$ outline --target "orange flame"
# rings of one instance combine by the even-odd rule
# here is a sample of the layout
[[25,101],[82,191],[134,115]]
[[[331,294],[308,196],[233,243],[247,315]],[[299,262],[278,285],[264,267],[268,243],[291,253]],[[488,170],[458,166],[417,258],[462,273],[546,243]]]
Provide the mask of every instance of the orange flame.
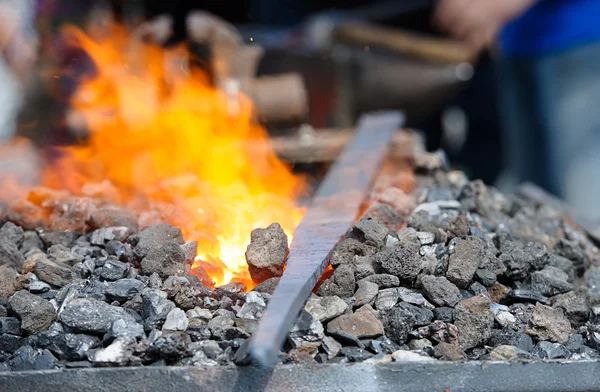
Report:
[[89,54],[96,66],[96,74],[79,87],[72,101],[71,123],[82,122],[92,132],[86,144],[66,148],[63,157],[44,174],[45,184],[55,188],[65,188],[78,196],[85,184],[108,180],[118,189],[114,202],[126,205],[141,213],[141,222],[148,224],[161,220],[183,228],[185,239],[199,242],[196,266],[203,265],[218,286],[234,279],[251,285],[244,256],[252,229],[279,222],[290,238],[303,213],[293,202],[303,187],[303,181],[280,162],[272,151],[254,151],[247,147],[250,140],[266,140],[268,136],[265,130],[254,122],[251,102],[244,96],[233,97],[235,104],[232,111],[232,97],[210,86],[204,71],[188,68],[189,54],[181,47],[167,50],[136,40],[123,27],[113,26],[110,35],[98,43],[73,26],[66,28],[65,35]]

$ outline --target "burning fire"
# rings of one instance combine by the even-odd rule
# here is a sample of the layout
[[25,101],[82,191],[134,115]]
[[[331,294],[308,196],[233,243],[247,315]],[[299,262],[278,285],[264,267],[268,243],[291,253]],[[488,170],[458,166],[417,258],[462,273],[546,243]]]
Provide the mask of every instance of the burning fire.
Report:
[[44,185],[58,189],[67,189],[75,195],[81,195],[85,184],[109,182],[116,188],[111,201],[131,208],[139,213],[142,226],[164,220],[183,229],[186,240],[198,241],[198,254],[194,267],[203,266],[217,286],[233,280],[251,285],[244,255],[252,229],[279,222],[290,238],[303,213],[294,203],[304,183],[270,151],[249,149],[249,140],[265,141],[268,137],[265,130],[254,122],[251,101],[241,95],[232,96],[212,87],[204,71],[189,66],[191,57],[184,48],[163,49],[135,38],[123,28],[115,25],[109,35],[98,41],[75,27],[65,28],[65,36],[73,43],[83,48],[93,61],[96,68],[93,76],[81,84],[72,100],[70,121],[84,123],[91,133],[85,143],[63,149],[61,158],[45,171]]

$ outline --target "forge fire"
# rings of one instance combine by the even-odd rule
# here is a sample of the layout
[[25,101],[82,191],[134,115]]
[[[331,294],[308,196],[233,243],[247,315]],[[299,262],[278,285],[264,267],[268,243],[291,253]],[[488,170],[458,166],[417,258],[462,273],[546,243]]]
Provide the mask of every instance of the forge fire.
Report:
[[89,130],[89,137],[78,145],[61,149],[59,157],[44,169],[41,187],[32,190],[15,187],[16,181],[10,181],[11,218],[25,228],[34,229],[40,227],[81,233],[107,226],[125,226],[133,230],[162,222],[181,227],[185,240],[197,243],[197,255],[191,269],[198,275],[220,285],[235,281],[252,287],[244,256],[253,229],[278,222],[290,238],[303,213],[294,202],[303,189],[303,180],[295,175],[269,150],[254,151],[247,147],[252,142],[268,140],[266,131],[257,124],[251,102],[241,94],[222,91],[213,87],[204,70],[192,66],[192,56],[182,47],[167,49],[144,42],[121,26],[112,25],[103,36],[92,38],[73,26],[62,29],[67,43],[83,50],[92,61],[94,69],[79,85],[72,99],[68,122]]

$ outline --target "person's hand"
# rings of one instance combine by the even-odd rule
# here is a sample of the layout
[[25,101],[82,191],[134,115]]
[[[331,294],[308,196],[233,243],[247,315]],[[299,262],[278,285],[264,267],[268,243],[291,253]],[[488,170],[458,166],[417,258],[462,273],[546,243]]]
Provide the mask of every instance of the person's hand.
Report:
[[491,44],[505,24],[522,14],[539,0],[439,0],[433,19],[434,23],[444,31],[456,38],[465,41],[476,50],[480,50]]

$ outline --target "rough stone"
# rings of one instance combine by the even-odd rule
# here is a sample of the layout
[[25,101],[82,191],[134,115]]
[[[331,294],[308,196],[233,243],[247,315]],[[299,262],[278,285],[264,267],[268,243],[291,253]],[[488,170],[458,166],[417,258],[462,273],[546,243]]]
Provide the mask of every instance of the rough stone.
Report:
[[390,230],[395,230],[403,224],[404,220],[402,215],[389,205],[387,204],[377,202],[372,204],[371,204],[367,211],[363,215],[363,217],[371,217],[382,223]]
[[160,329],[168,314],[175,308],[175,304],[166,298],[166,294],[159,290],[149,289],[142,292],[142,299],[143,303],[142,312],[142,316],[144,320],[144,327],[147,332],[154,329]]
[[423,277],[421,280],[423,287],[423,291],[425,295],[431,302],[437,306],[447,306],[454,307],[461,299],[460,289],[444,277],[436,277],[427,275]]
[[18,289],[18,284],[16,279],[18,275],[16,271],[10,267],[6,266],[0,266],[0,300],[6,300],[15,293]]
[[553,343],[546,341],[540,341],[534,348],[531,353],[541,359],[564,359],[568,358],[571,354],[566,348],[566,347],[559,343]]
[[187,329],[189,322],[187,317],[184,311],[178,308],[173,308],[168,314],[162,328],[164,332],[165,331],[184,331]]
[[90,227],[93,229],[97,229],[107,227],[120,227],[124,226],[129,228],[133,232],[137,231],[138,226],[137,222],[137,218],[134,212],[129,209],[111,206],[112,207],[102,207],[95,210],[91,213],[89,221]]
[[374,283],[378,285],[380,289],[382,289],[398,287],[400,284],[399,278],[395,276],[388,274],[374,274],[361,279],[362,280]]
[[322,285],[319,287],[318,294],[322,296],[338,296],[344,298],[352,297],[355,291],[355,287],[356,283],[354,275],[354,271],[352,266],[348,264],[343,264],[336,268],[331,278],[324,281]]
[[524,360],[534,359],[530,353],[519,348],[514,346],[508,345],[502,345],[497,347],[489,354],[489,360],[498,361]]
[[124,301],[131,300],[135,295],[140,293],[143,289],[144,285],[140,280],[128,278],[129,279],[121,279],[117,281],[109,283],[106,288],[106,295],[111,299],[119,301]]
[[117,306],[113,306],[97,300],[89,298],[76,298],[69,302],[62,311],[59,316],[60,321],[67,326],[75,331],[84,332],[88,332],[94,334],[103,334],[109,331],[114,321],[121,319],[135,321],[134,316],[126,310]]
[[591,302],[594,304],[600,303],[600,267],[596,266],[593,266],[586,271],[584,275],[584,279],[589,293]]
[[531,276],[531,289],[547,296],[552,296],[565,293],[572,290],[573,286],[568,281],[568,275],[556,267],[547,266],[540,271],[533,272]]
[[358,264],[354,266],[355,279],[357,282],[361,280],[370,276],[375,275],[375,271],[373,266],[369,263],[361,263],[363,264]]
[[390,309],[383,310],[380,315],[385,331],[386,335],[399,344],[405,343],[409,334],[417,322],[416,317],[419,314],[412,309],[401,305],[409,305],[407,304],[399,304]]
[[0,266],[7,266],[20,271],[25,261],[23,254],[18,249],[17,245],[8,238],[0,238]]
[[139,323],[131,319],[116,319],[112,324],[109,331],[105,334],[103,339],[105,343],[111,343],[116,339],[121,338],[127,340],[137,340],[141,339],[145,337],[144,327]]
[[313,349],[319,347],[324,337],[324,329],[322,323],[308,312],[302,311],[299,317],[289,333],[288,337],[293,348]]
[[354,295],[356,300],[353,306],[357,308],[369,303],[374,300],[378,293],[379,287],[374,283],[366,281],[358,282],[358,288]]
[[248,265],[250,274],[254,282],[258,284],[274,277],[281,277],[288,251],[288,241],[287,236],[281,227],[278,223],[274,223],[265,229],[256,229],[251,232],[251,240],[246,252],[246,258]]
[[331,359],[337,356],[340,351],[342,347],[342,345],[337,341],[333,338],[328,336],[325,336],[322,341],[322,346],[323,350],[327,355],[328,359]]
[[53,286],[62,287],[71,282],[75,276],[73,269],[67,266],[56,263],[45,257],[42,257],[37,260],[35,267],[35,272],[39,279]]
[[412,350],[423,350],[427,348],[433,347],[433,343],[429,340],[425,338],[421,339],[419,339],[411,340],[408,344],[409,348]]
[[106,227],[98,229],[92,232],[90,239],[90,243],[94,245],[103,245],[110,241],[117,241],[122,242],[126,240],[130,233],[129,229],[123,225],[118,227]]
[[587,290],[583,289],[580,289],[556,296],[551,299],[553,307],[562,309],[565,315],[569,320],[573,328],[577,328],[583,325],[588,320],[588,316],[590,313],[590,302]]
[[159,248],[152,248],[147,251],[146,254],[141,263],[141,269],[144,274],[149,275],[156,272],[161,278],[165,279],[173,275],[182,274],[185,270],[185,254],[177,242],[167,242]]
[[333,296],[329,297],[313,297],[308,300],[305,306],[306,311],[322,322],[326,322],[335,318],[343,314],[347,307],[346,302],[337,296]]
[[6,222],[0,229],[0,238],[7,241],[12,243],[18,247],[22,246],[24,239],[24,231],[22,227],[18,226],[11,222]]
[[388,235],[388,230],[386,226],[372,217],[365,217],[355,224],[346,234],[346,238],[355,239],[360,242],[379,249],[384,247],[387,235]]
[[17,350],[13,358],[8,363],[10,370],[18,372],[23,371],[53,370],[58,368],[58,360],[47,350],[35,349],[29,346],[24,346]]
[[360,339],[367,338],[375,338],[384,334],[384,329],[382,323],[374,315],[369,312],[359,312],[361,313],[345,314],[334,319],[327,324],[327,333],[332,334],[341,331]]
[[207,325],[211,332],[214,337],[220,340],[224,340],[226,335],[227,331],[234,327],[235,322],[232,316],[225,315],[217,316],[210,320]]
[[24,231],[23,241],[19,248],[22,254],[25,255],[30,251],[34,249],[40,249],[40,250],[44,249],[44,244],[38,234],[34,231]]
[[497,278],[496,274],[492,271],[487,269],[478,269],[475,274],[475,279],[480,282],[483,286],[488,287],[488,288],[493,286],[497,279]]
[[395,276],[406,282],[413,282],[421,271],[422,267],[421,257],[419,254],[419,244],[398,242],[400,243],[385,249],[375,254],[369,261],[374,265],[376,272],[388,274]]
[[493,313],[491,312],[489,299],[484,296],[477,296],[459,302],[456,306],[453,313],[454,323],[458,329],[459,333],[458,338],[458,343],[463,350],[469,349],[487,342],[491,335],[491,330],[493,325],[494,319]]
[[513,329],[509,327],[506,327],[501,330],[493,329],[488,344],[491,346],[496,346],[507,345],[514,346],[518,348],[527,352],[531,351],[534,346],[532,338],[528,335],[524,333],[518,332]]
[[467,355],[458,345],[441,342],[436,346],[434,348],[434,357],[441,360],[452,361],[461,361],[467,359]]
[[363,349],[356,347],[341,347],[340,354],[346,357],[351,362],[361,362],[370,358],[373,357],[373,354]]
[[338,243],[331,252],[329,257],[330,263],[334,268],[342,264],[349,263],[359,264],[375,253],[376,249],[353,238],[346,238]]
[[51,286],[48,284],[42,281],[38,280],[31,280],[30,284],[29,285],[29,291],[34,294],[40,294],[45,293],[51,290]]
[[497,323],[503,327],[504,327],[515,324],[517,320],[516,319],[510,312],[506,311],[500,311],[496,313],[494,318]]
[[21,323],[19,319],[12,317],[0,317],[0,334],[10,334],[18,336],[22,335],[21,334]]
[[446,323],[452,323],[453,321],[453,309],[448,307],[438,307],[433,310],[434,320],[438,320],[442,321]]
[[47,251],[49,258],[54,261],[60,265],[65,265],[72,266],[77,263],[84,262],[84,257],[78,254],[74,253],[68,248],[63,245],[52,245]]
[[460,288],[467,288],[474,276],[485,253],[485,244],[479,239],[475,237],[469,237],[465,240],[458,240],[454,248],[454,252],[450,255],[448,268],[446,278]]
[[56,311],[50,302],[28,292],[21,290],[13,295],[8,302],[13,311],[18,315],[21,321],[21,329],[28,334],[34,334],[45,330],[53,323],[57,316]]
[[271,278],[266,280],[254,287],[253,291],[261,292],[264,293],[273,294],[277,285],[279,282],[280,278],[276,277],[275,278]]
[[398,288],[391,288],[387,289],[380,290],[375,301],[375,306],[377,310],[381,310],[390,309],[397,304],[400,298]]
[[19,349],[23,344],[26,340],[19,336],[8,334],[0,334],[0,352],[13,353]]
[[540,304],[537,304],[528,323],[526,333],[539,339],[540,340],[546,340],[563,344],[566,342],[571,331],[571,324],[561,309],[554,309],[548,306]]
[[539,243],[529,243],[524,246],[515,242],[505,251],[503,251],[500,258],[504,263],[507,269],[505,275],[509,278],[515,280],[521,280],[526,278],[530,273],[541,269],[548,263],[547,250],[546,246]]

